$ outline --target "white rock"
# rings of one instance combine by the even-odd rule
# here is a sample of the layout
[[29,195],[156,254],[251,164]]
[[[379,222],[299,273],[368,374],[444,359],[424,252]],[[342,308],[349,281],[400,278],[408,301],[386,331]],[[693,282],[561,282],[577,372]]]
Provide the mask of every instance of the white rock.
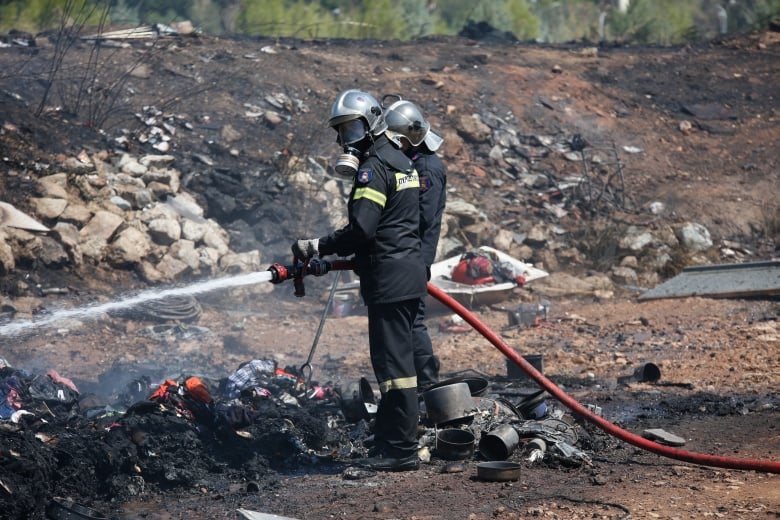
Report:
[[174,243],[170,248],[169,253],[186,264],[192,272],[197,272],[200,268],[200,257],[198,251],[196,251],[194,241],[183,239]]
[[120,159],[118,165],[120,171],[138,178],[147,172],[147,167],[142,164],[134,157],[128,154],[124,154]]
[[646,247],[655,243],[655,237],[648,231],[632,226],[626,230],[624,235],[619,242],[619,247],[624,250],[633,251],[637,252],[642,250]]
[[187,218],[181,220],[182,238],[185,239],[190,240],[196,243],[200,242],[204,236],[208,227],[205,221],[201,222],[196,222]]
[[165,204],[172,209],[178,214],[183,217],[198,222],[206,222],[203,218],[204,212],[193,197],[189,194],[185,192],[181,192],[173,196],[168,196],[165,200]]
[[168,246],[181,238],[181,227],[177,220],[166,218],[158,218],[148,223],[149,234],[154,242],[161,245]]
[[175,156],[171,155],[161,155],[149,154],[142,157],[139,161],[142,165],[147,167],[161,163],[170,163],[175,160]]
[[53,198],[45,197],[43,198],[35,198],[30,201],[35,210],[35,213],[39,216],[45,219],[56,219],[63,213],[68,203],[67,199],[59,198]]
[[134,227],[128,227],[118,233],[117,237],[110,245],[108,249],[107,256],[116,265],[133,264],[140,262],[151,250],[151,244],[148,235],[142,231]]
[[78,227],[83,227],[93,216],[93,212],[85,206],[77,203],[70,202],[59,218],[59,222],[67,222],[72,223]]
[[80,243],[84,255],[97,260],[101,260],[109,240],[117,229],[124,221],[123,217],[107,211],[98,211],[86,225],[79,231]]
[[702,225],[697,223],[689,222],[676,229],[676,235],[683,247],[689,251],[694,252],[703,252],[714,246],[708,229]]
[[240,253],[228,253],[220,258],[219,265],[221,271],[233,274],[253,272],[257,271],[261,269],[260,260],[260,253],[256,250]]
[[68,199],[69,195],[67,191],[67,173],[58,173],[39,179],[36,184],[36,189],[40,195],[46,198]]
[[505,229],[501,229],[496,235],[493,239],[493,244],[496,249],[504,251],[508,251],[512,246],[514,242],[514,233],[510,231]]
[[83,262],[83,255],[80,244],[80,237],[78,228],[73,224],[61,221],[53,227],[53,234],[65,247],[71,262],[75,267],[80,267]]
[[210,247],[201,247],[197,249],[199,256],[199,271],[211,274],[216,274],[220,255],[219,251]]
[[8,237],[2,229],[0,229],[0,274],[6,274],[15,271],[15,261],[14,252],[9,241]]
[[157,271],[167,280],[173,281],[184,274],[188,273],[190,269],[188,265],[182,261],[169,254],[166,254],[159,263],[155,266]]

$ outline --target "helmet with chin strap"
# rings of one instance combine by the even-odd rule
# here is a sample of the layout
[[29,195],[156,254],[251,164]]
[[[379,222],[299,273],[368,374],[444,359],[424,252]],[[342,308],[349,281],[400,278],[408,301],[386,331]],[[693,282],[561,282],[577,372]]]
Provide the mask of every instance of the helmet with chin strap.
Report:
[[359,90],[351,89],[341,93],[332,106],[331,115],[327,123],[329,127],[336,128],[345,123],[353,120],[362,119],[366,124],[365,132],[375,136],[381,135],[387,128],[382,114],[383,112],[380,104],[372,95]]
[[384,117],[387,125],[386,136],[398,146],[402,146],[401,138],[405,138],[412,146],[417,147],[424,143],[432,151],[436,151],[444,140],[432,131],[429,122],[425,119],[420,110],[415,104],[400,98],[386,108]]

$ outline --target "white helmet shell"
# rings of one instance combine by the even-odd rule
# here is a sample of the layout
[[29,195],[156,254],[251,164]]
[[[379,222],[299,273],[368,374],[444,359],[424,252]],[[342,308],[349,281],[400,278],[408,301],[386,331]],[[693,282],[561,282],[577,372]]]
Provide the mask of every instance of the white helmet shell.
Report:
[[410,101],[401,99],[391,104],[386,110],[384,115],[387,126],[386,136],[401,147],[400,137],[405,137],[413,147],[419,146],[424,142],[430,151],[436,151],[441,145],[444,139],[431,131],[430,124],[424,117],[418,107]]
[[377,136],[381,134],[388,128],[384,120],[380,103],[371,95],[365,92],[358,90],[353,89],[342,92],[332,106],[331,115],[328,121],[328,127],[335,127],[345,122],[360,118],[364,119],[368,125],[369,131],[372,135]]

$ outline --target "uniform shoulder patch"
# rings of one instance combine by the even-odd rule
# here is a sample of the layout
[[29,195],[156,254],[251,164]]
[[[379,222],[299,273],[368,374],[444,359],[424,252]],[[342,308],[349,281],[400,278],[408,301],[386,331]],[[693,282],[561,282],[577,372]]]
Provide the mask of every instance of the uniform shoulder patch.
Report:
[[431,179],[427,176],[420,176],[419,179],[420,185],[420,189],[423,193],[432,187],[432,183]]
[[365,168],[367,169],[362,169],[358,171],[357,178],[357,182],[363,184],[370,182],[373,176],[372,170],[369,168]]

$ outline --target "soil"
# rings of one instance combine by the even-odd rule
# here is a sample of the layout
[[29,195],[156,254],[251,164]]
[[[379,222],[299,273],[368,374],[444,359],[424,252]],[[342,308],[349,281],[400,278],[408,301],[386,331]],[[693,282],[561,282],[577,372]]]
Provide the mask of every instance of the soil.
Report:
[[[23,76],[2,75],[2,199],[25,209],[39,165],[106,148],[138,106],[164,105],[181,120],[197,122],[196,131],[179,133],[172,152],[191,192],[227,227],[233,217],[206,195],[216,179],[281,167],[280,156],[332,157],[334,145],[322,127],[333,98],[344,88],[405,92],[421,103],[448,140],[445,156],[452,188],[499,223],[517,216],[505,203],[485,160],[490,147],[470,143],[456,132],[459,114],[504,114],[524,134],[575,133],[644,150],[627,156],[627,206],[605,216],[608,221],[647,221],[649,202],[664,201],[669,221],[698,221],[718,239],[740,244],[753,260],[771,259],[777,250],[778,166],[778,33],[760,33],[675,48],[573,45],[555,47],[454,38],[432,38],[417,42],[278,41],[200,37],[169,39],[145,59],[151,74],[131,79],[100,136],[61,109],[38,119],[31,114],[41,86]],[[66,407],[0,427],[0,499],[11,518],[40,518],[53,496],[67,497],[121,519],[236,518],[238,508],[295,518],[433,519],[604,518],[777,518],[780,514],[780,489],[777,474],[686,462],[638,448],[579,418],[575,425],[588,462],[550,456],[532,465],[518,449],[510,458],[523,466],[518,481],[489,482],[476,479],[478,455],[455,466],[435,456],[416,472],[375,474],[356,479],[344,466],[360,449],[361,423],[345,424],[339,407],[327,399],[298,408],[263,404],[263,418],[244,428],[245,436],[197,423],[168,401],[164,412],[137,407],[125,416],[90,420]],[[695,297],[638,302],[636,289],[617,286],[611,294],[557,295],[531,283],[501,304],[473,309],[476,316],[520,354],[542,354],[544,375],[580,403],[599,407],[604,418],[635,434],[657,427],[684,438],[682,450],[740,460],[780,461],[780,358],[777,301],[771,298],[718,299]],[[293,371],[307,361],[331,280],[307,280],[307,298],[294,298],[291,285],[223,291],[198,296],[202,314],[170,335],[149,335],[153,321],[104,314],[97,320],[74,320],[0,340],[0,353],[13,367],[35,375],[52,369],[76,382],[83,396],[112,396],[147,374],[155,387],[165,379],[194,374],[214,386],[248,360],[269,358]],[[148,288],[133,272],[100,265],[78,270],[25,265],[3,277],[2,294],[13,299],[20,319],[116,299]],[[449,313],[429,316],[429,325],[444,377],[473,372],[489,379],[492,396],[535,390],[535,382],[509,380],[506,357],[476,331],[447,331]],[[364,317],[358,305],[348,317],[328,317],[312,361],[314,381],[325,388],[346,390],[363,375],[372,381]],[[256,103],[275,91],[305,102],[277,127],[244,116],[245,102]],[[288,238],[318,227],[318,214],[299,197],[288,196],[274,221]],[[4,70],[41,69],[51,44],[41,37],[37,49],[0,49]],[[543,298],[551,303],[547,318],[528,328],[508,328],[508,311]],[[616,382],[644,363],[655,363],[662,373],[658,382]],[[135,63],[149,46],[136,42],[112,56],[115,67]],[[262,212],[263,193],[235,194],[241,212]],[[69,287],[67,294],[43,296],[14,289],[31,280],[42,287]],[[572,262],[557,269],[580,277],[594,273],[597,263]],[[550,218],[536,206],[525,204],[520,217],[532,221]],[[716,119],[690,115],[703,105],[727,111]],[[571,218],[558,223],[570,231],[588,229],[586,218]],[[269,263],[284,260],[284,251],[268,247],[262,251]],[[81,44],[67,58],[86,61],[89,47]],[[219,133],[229,123],[240,136],[228,142]],[[133,154],[155,152],[131,139]],[[211,157],[218,165],[209,169],[197,157]],[[549,409],[568,410],[549,397]]]

